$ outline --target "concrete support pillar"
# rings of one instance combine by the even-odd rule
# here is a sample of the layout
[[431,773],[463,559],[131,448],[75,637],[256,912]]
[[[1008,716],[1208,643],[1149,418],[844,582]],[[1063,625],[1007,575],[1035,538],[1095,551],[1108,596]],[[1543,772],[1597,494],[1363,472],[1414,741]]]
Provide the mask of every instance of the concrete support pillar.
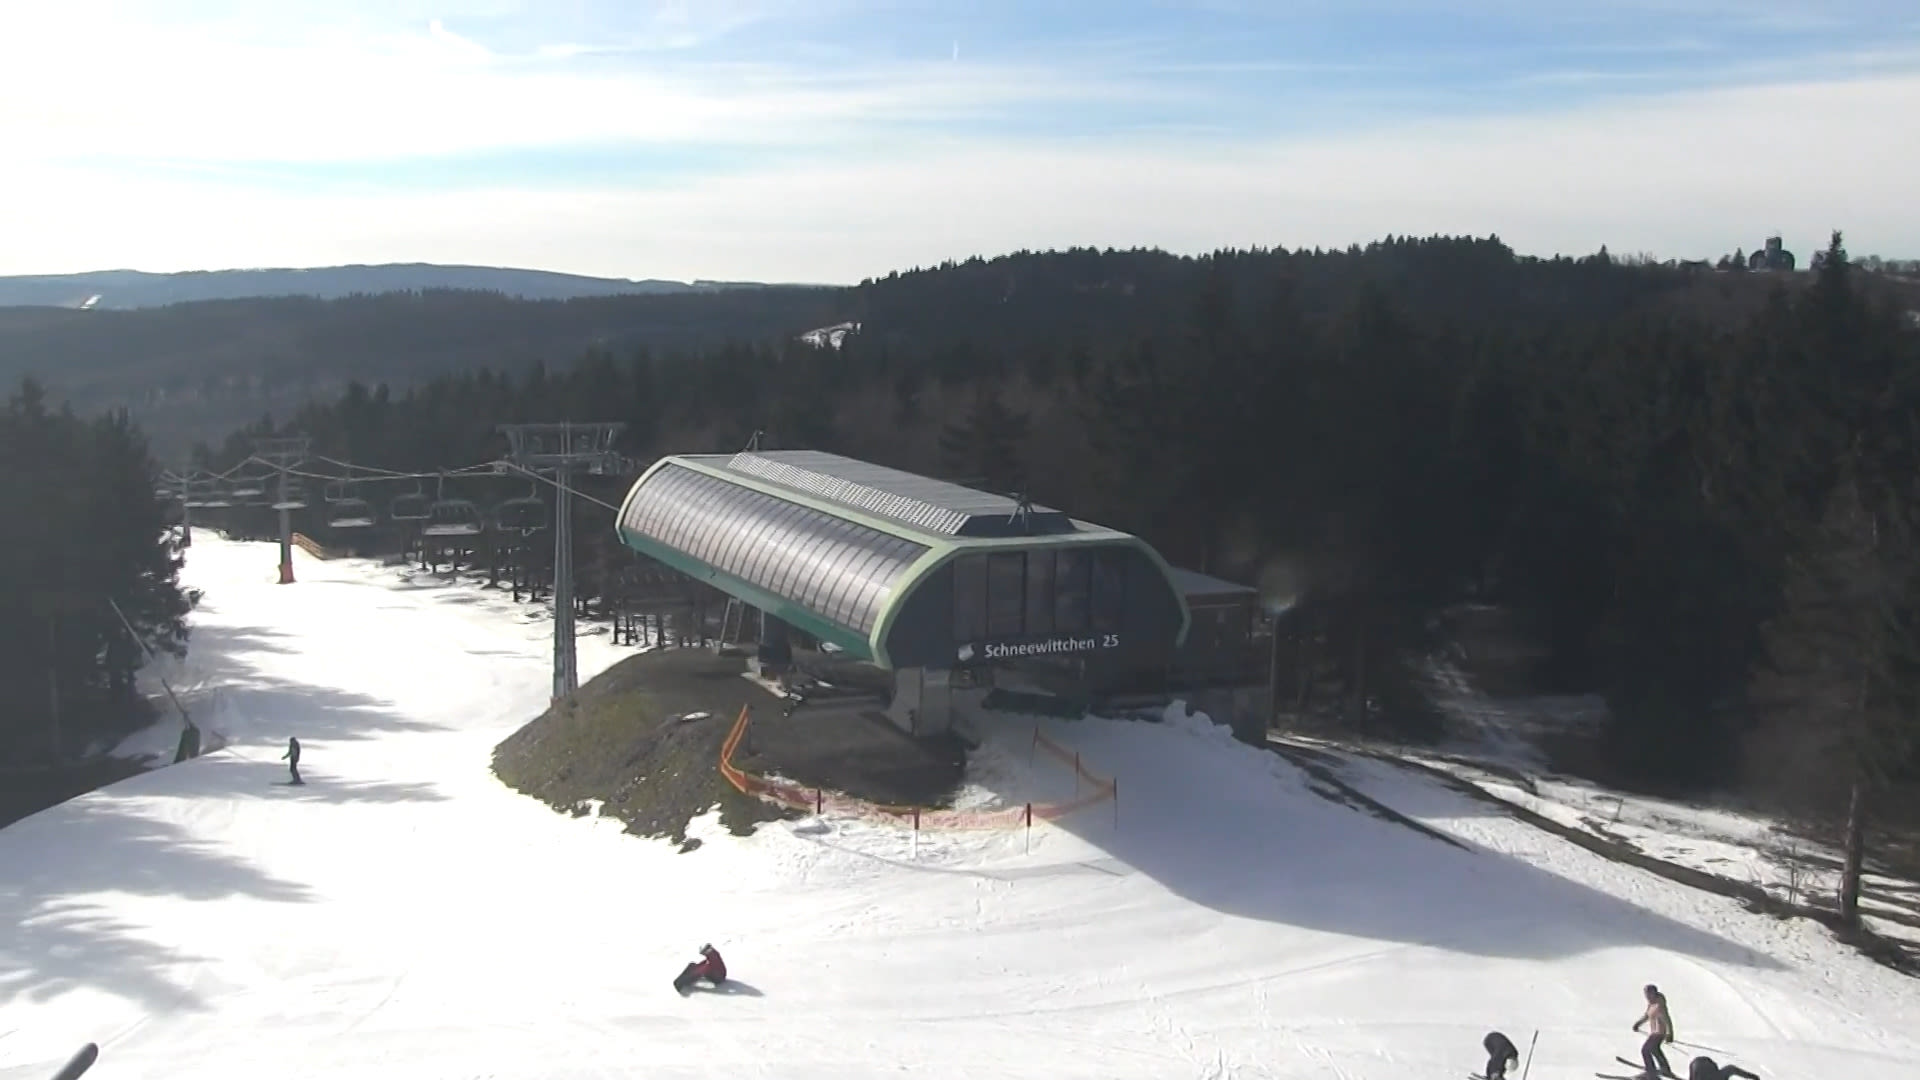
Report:
[[777,676],[791,669],[793,660],[789,628],[783,620],[761,613],[761,631],[755,654],[756,666],[762,675]]
[[920,737],[944,733],[954,726],[954,705],[949,672],[943,669],[935,670],[913,668],[894,671],[894,693],[888,709],[888,718],[909,735]]

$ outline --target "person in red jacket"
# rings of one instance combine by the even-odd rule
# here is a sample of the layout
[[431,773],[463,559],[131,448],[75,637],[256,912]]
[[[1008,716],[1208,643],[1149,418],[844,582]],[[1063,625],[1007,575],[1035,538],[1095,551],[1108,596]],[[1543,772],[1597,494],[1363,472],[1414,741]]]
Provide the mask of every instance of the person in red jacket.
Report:
[[675,988],[684,994],[697,982],[702,979],[709,981],[716,989],[727,979],[727,970],[723,959],[718,951],[710,944],[704,944],[700,949],[701,960],[688,963],[674,982]]

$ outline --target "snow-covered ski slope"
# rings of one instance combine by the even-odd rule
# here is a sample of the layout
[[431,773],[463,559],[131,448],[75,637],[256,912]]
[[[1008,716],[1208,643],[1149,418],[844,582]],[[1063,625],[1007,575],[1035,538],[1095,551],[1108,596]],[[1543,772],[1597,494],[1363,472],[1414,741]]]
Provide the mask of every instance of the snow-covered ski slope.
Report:
[[[548,624],[479,589],[406,585],[393,568],[298,558],[296,586],[273,585],[274,548],[200,535],[186,577],[204,590],[191,667],[231,745],[215,754],[128,780],[0,831],[0,1080],[43,1079],[86,1040],[103,1047],[90,1078],[778,1078],[832,1080],[872,1077],[1459,1079],[1478,1066],[1478,1039],[1491,1026],[1539,1043],[1531,1078],[1588,1078],[1635,1054],[1639,987],[1650,980],[1667,990],[1682,1036],[1768,1077],[1920,1076],[1920,986],[1848,952],[1805,923],[1782,923],[1595,857],[1425,782],[1382,769],[1368,791],[1463,842],[1461,849],[1316,796],[1293,767],[1202,722],[1082,722],[1048,729],[1121,785],[1118,822],[1106,806],[1024,838],[1020,833],[924,834],[917,853],[902,832],[833,819],[769,825],[745,840],[706,827],[704,847],[684,855],[591,818],[569,819],[506,789],[487,770],[490,747],[546,705]],[[992,730],[978,783],[1015,799],[1057,778],[1026,774],[1030,726]],[[742,984],[732,994],[675,995],[668,980],[704,940],[719,945]],[[289,733],[302,738],[307,786],[286,788],[279,756]],[[582,640],[583,675],[625,654],[590,636]]]

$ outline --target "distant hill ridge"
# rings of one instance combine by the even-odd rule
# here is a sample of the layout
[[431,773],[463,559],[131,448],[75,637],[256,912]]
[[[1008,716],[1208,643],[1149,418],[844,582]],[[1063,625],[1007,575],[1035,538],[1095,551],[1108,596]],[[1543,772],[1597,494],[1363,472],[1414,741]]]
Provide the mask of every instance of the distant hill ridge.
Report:
[[684,282],[656,279],[631,280],[502,267],[409,263],[372,265],[360,264],[313,268],[265,268],[159,273],[120,269],[56,275],[0,276],[0,307],[40,307],[134,309],[197,301],[296,296],[332,299],[354,295],[438,289],[480,290],[533,301],[639,294],[662,294],[763,287],[763,283],[702,281]]

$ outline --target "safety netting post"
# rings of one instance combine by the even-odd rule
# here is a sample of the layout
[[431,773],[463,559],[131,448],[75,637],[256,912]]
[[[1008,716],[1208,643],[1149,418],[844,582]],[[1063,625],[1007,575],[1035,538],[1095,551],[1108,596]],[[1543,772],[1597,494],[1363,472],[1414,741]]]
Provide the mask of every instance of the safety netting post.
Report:
[[913,827],[910,858],[917,860],[920,839],[921,819],[921,810],[915,806],[912,816]]
[[1031,837],[1033,812],[1032,803],[1028,802],[1025,806],[1025,823],[1026,853],[1031,854]]
[[824,802],[823,789],[817,787],[815,803],[816,807],[816,816],[824,816]]

